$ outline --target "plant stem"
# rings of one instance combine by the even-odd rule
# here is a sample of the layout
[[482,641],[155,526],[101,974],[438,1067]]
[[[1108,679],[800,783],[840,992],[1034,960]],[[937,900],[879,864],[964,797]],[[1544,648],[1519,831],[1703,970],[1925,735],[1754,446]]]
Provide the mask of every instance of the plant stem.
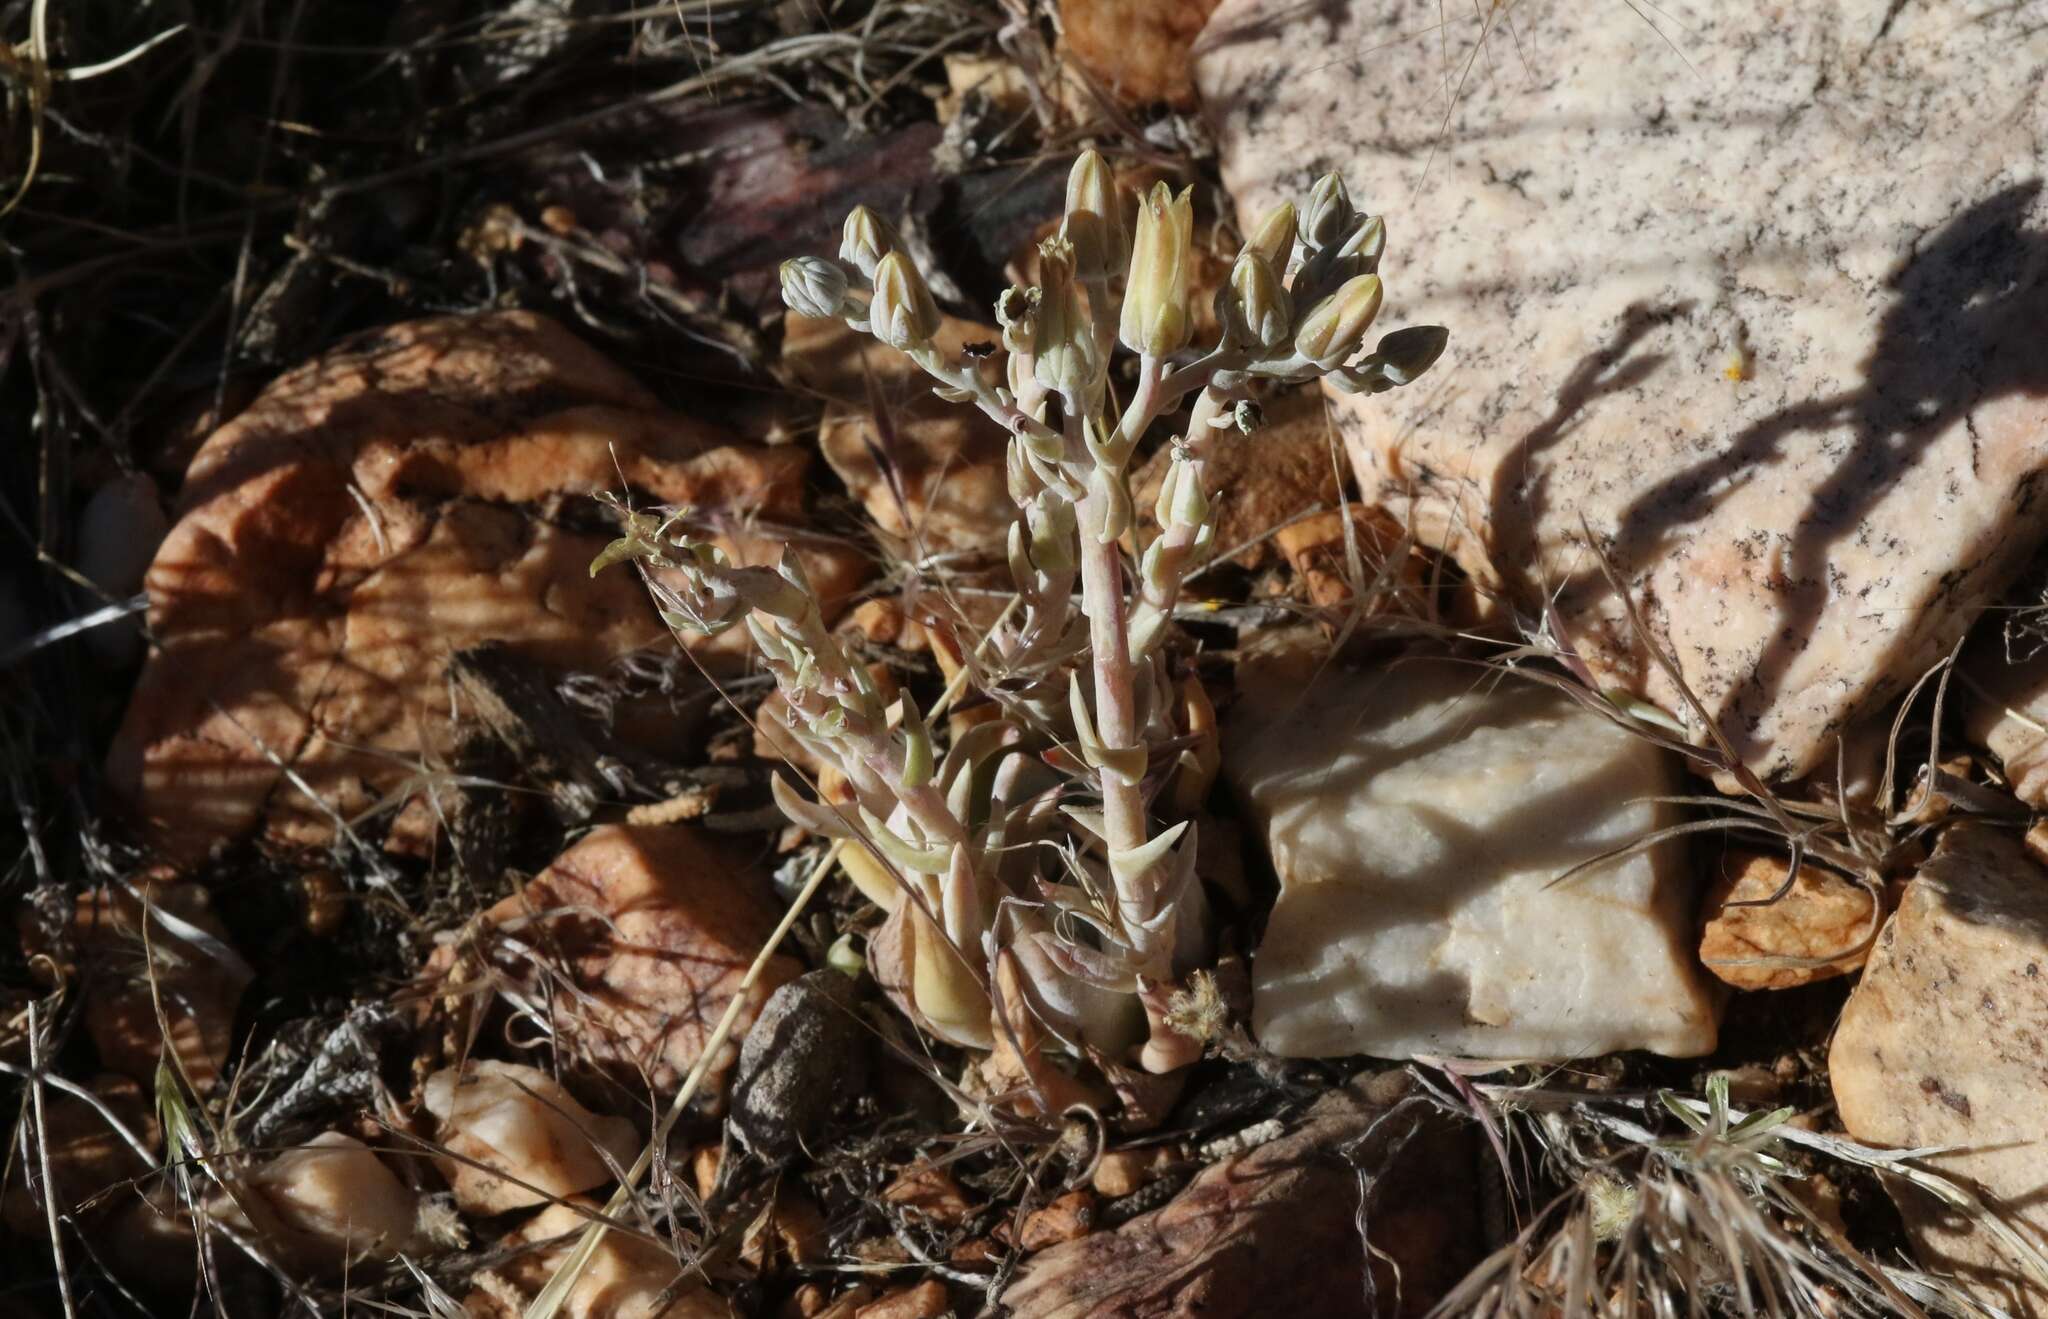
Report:
[[[1163,528],[1156,542],[1159,565],[1157,580],[1140,582],[1141,598],[1134,616],[1133,635],[1150,638],[1146,653],[1166,631],[1160,625],[1170,614],[1191,564],[1190,559],[1200,527],[1174,524]],[[1204,387],[1193,408],[1182,452],[1190,475],[1207,494],[1206,464],[1212,450],[1215,427],[1211,424],[1233,404],[1235,390],[1224,390],[1212,384]]]
[[[1089,495],[1080,516],[1083,609],[1089,620],[1097,731],[1105,747],[1118,750],[1141,746],[1137,724],[1136,687],[1119,544],[1089,530],[1102,525],[1107,510],[1090,507],[1099,496]],[[1172,1031],[1165,1022],[1162,986],[1172,980],[1173,921],[1153,925],[1160,899],[1157,865],[1146,872],[1115,877],[1119,923],[1135,959],[1150,1034],[1141,1055],[1141,1063],[1154,1072],[1173,1071],[1199,1057],[1200,1044]],[[1103,797],[1104,842],[1114,852],[1142,847],[1150,835],[1140,783],[1105,766],[1098,771]],[[1122,435],[1141,436],[1162,407],[1163,364],[1149,356],[1141,359],[1138,386],[1119,424]]]

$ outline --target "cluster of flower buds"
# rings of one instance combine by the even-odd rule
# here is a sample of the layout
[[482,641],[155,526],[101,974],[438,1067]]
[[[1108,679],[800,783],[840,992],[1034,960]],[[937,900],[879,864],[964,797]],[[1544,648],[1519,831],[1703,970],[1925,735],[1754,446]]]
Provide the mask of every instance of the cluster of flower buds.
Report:
[[[892,227],[863,206],[847,217],[837,257],[798,257],[782,267],[783,298],[796,315],[835,318],[903,352],[932,377],[940,397],[976,406],[1010,432],[1007,488],[1016,508],[1007,561],[1023,610],[989,635],[990,697],[1011,715],[937,753],[928,725],[907,697],[885,709],[867,677],[788,591],[801,591],[800,575],[729,568],[704,546],[673,538],[651,565],[665,616],[693,627],[722,628],[742,617],[813,747],[842,765],[858,796],[859,835],[899,872],[897,888],[873,879],[870,896],[909,895],[890,954],[904,960],[899,1002],[948,1040],[987,1045],[989,1005],[1000,1019],[1009,984],[1055,1037],[1097,1047],[1140,1000],[1144,1065],[1170,1071],[1193,1056],[1167,1019],[1165,990],[1201,956],[1206,924],[1189,821],[1150,822],[1151,802],[1199,800],[1202,788],[1162,793],[1162,775],[1200,773],[1201,757],[1153,754],[1165,742],[1185,743],[1163,645],[1183,581],[1213,547],[1215,515],[1205,469],[1218,432],[1255,432],[1260,416],[1251,381],[1328,379],[1340,391],[1372,393],[1413,382],[1441,355],[1444,330],[1418,326],[1366,342],[1383,304],[1384,220],[1359,211],[1335,175],[1320,180],[1299,208],[1282,204],[1256,226],[1216,295],[1220,342],[1192,352],[1193,195],[1156,182],[1129,207],[1106,159],[1087,151],[1070,173],[1060,231],[1039,247],[1036,283],[1007,288],[994,307],[1008,361],[948,360],[934,343],[941,317],[928,285]],[[1128,468],[1152,425],[1193,399],[1144,531],[1134,509]],[[820,832],[846,834],[850,820],[777,784],[791,817]],[[1112,356],[1119,343],[1137,358],[1125,399],[1111,407]],[[982,802],[975,767],[992,756],[993,796]],[[1037,858],[1059,856],[1063,874],[1042,875]],[[952,971],[925,958],[943,943]]]
[[1387,239],[1384,219],[1358,211],[1339,176],[1329,174],[1317,182],[1299,213],[1285,202],[1266,216],[1243,247],[1217,300],[1226,346],[1246,355],[1248,373],[1296,381],[1325,376],[1345,392],[1375,392],[1407,383],[1422,374],[1439,356],[1448,337],[1442,327],[1414,327],[1385,336],[1371,354],[1359,357],[1385,297],[1378,269]]

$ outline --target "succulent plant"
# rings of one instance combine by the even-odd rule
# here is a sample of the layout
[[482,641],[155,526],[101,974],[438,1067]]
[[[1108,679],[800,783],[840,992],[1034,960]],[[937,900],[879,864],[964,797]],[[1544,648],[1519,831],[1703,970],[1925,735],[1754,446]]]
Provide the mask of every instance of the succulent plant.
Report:
[[[640,560],[663,616],[675,628],[707,633],[745,624],[809,751],[843,772],[854,793],[851,809],[809,799],[778,777],[775,798],[794,822],[859,845],[846,868],[892,915],[870,950],[899,1004],[921,1025],[955,1044],[992,1049],[1049,1036],[1097,1060],[1167,1073],[1195,1060],[1202,1048],[1174,997],[1208,957],[1209,931],[1189,813],[1215,772],[1216,756],[1187,749],[1214,734],[1204,698],[1177,683],[1165,655],[1181,584],[1211,550],[1216,520],[1206,471],[1218,432],[1258,426],[1251,382],[1329,379],[1346,392],[1375,392],[1412,382],[1438,358],[1446,335],[1436,326],[1394,332],[1368,353],[1365,339],[1382,306],[1383,220],[1359,212],[1336,176],[1319,181],[1300,209],[1282,204],[1256,226],[1217,297],[1220,341],[1191,353],[1192,196],[1158,183],[1138,200],[1133,231],[1110,164],[1091,150],[1073,165],[1061,231],[1040,245],[1038,283],[1007,288],[995,307],[1008,360],[984,353],[955,360],[933,343],[942,321],[926,280],[890,225],[862,206],[847,217],[839,256],[794,258],[781,269],[785,302],[795,315],[836,318],[909,356],[944,398],[981,410],[1009,432],[1008,490],[1017,508],[1006,555],[1016,597],[963,669],[1003,711],[947,744],[909,695],[885,703],[866,670],[829,631],[793,555],[778,570],[730,565],[681,511],[661,519],[629,512],[626,533],[599,561]],[[1128,468],[1145,434],[1191,398],[1145,533],[1134,511]],[[1111,394],[1111,362],[1118,343],[1136,356],[1134,379],[1119,409]],[[1032,1079],[1051,1075],[1021,1059]]]

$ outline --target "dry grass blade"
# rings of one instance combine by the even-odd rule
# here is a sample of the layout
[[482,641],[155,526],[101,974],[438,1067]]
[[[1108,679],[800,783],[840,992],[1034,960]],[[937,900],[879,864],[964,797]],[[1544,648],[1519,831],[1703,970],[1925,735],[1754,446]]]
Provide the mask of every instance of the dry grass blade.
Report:
[[[817,862],[780,922],[764,943],[732,995],[699,1056],[669,1106],[656,1122],[650,1139],[604,1207],[603,1218],[614,1218],[629,1208],[639,1183],[666,1145],[668,1134],[700,1087],[714,1060],[724,1047],[761,974],[837,862],[843,843],[835,843]],[[577,1244],[524,1313],[526,1319],[554,1319],[593,1260],[610,1226],[604,1221],[593,1221],[584,1231]]]

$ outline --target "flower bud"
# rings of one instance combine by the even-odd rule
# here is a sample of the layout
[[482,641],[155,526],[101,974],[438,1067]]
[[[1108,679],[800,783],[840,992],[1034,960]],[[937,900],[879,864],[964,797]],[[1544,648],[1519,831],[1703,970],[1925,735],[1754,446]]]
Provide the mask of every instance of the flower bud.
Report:
[[1364,335],[1379,311],[1383,294],[1378,275],[1364,274],[1353,277],[1312,309],[1299,328],[1294,343],[1297,352],[1323,370],[1330,370],[1340,365],[1362,346]]
[[1371,216],[1363,219],[1347,238],[1337,253],[1340,259],[1356,259],[1361,262],[1361,273],[1375,273],[1384,251],[1386,239],[1384,217]]
[[1283,202],[1268,213],[1245,243],[1243,251],[1256,253],[1265,259],[1277,273],[1284,275],[1295,244],[1297,217],[1296,209],[1292,203]]
[[1424,325],[1403,328],[1381,338],[1374,355],[1380,359],[1381,373],[1395,386],[1405,385],[1426,372],[1439,358],[1447,345],[1448,331],[1444,326]]
[[1221,318],[1227,340],[1236,346],[1273,349],[1285,342],[1292,326],[1293,312],[1291,300],[1270,262],[1261,253],[1248,247],[1236,260],[1227,288],[1219,295],[1223,305]]
[[1040,295],[1032,343],[1037,383],[1075,399],[1085,395],[1098,377],[1102,367],[1092,326],[1075,279],[1073,245],[1064,238],[1053,238],[1040,246],[1041,272]]
[[1161,358],[1187,345],[1193,330],[1188,294],[1188,256],[1192,241],[1191,188],[1176,198],[1162,181],[1141,202],[1120,325],[1120,339],[1132,351]]
[[1101,154],[1089,149],[1077,159],[1068,177],[1062,235],[1074,244],[1076,276],[1083,280],[1105,279],[1121,271],[1128,258],[1128,242],[1121,201],[1113,170]]
[[1340,243],[1355,230],[1359,217],[1351,202],[1340,175],[1331,172],[1321,177],[1313,187],[1305,205],[1300,224],[1301,237],[1312,248],[1319,250]]
[[[1161,526],[1194,528],[1201,525],[1208,518],[1209,506],[1199,474],[1191,464],[1177,458],[1169,465],[1169,473],[1161,493],[1171,492],[1171,499],[1161,501],[1165,506],[1156,510],[1161,515]],[[1173,475],[1176,468],[1180,469],[1178,479]]]
[[1250,435],[1264,426],[1265,420],[1263,409],[1255,400],[1241,399],[1233,406],[1231,421],[1241,434]]
[[909,258],[901,252],[888,252],[874,268],[874,294],[869,311],[870,331],[884,343],[901,351],[924,346],[940,327],[939,313],[923,278]]
[[901,249],[901,240],[891,226],[868,207],[861,205],[848,214],[843,226],[840,258],[872,279],[884,256]]
[[845,305],[849,282],[845,271],[836,263],[820,257],[805,256],[786,260],[780,267],[781,290],[785,305],[797,315],[817,319],[836,318]]

